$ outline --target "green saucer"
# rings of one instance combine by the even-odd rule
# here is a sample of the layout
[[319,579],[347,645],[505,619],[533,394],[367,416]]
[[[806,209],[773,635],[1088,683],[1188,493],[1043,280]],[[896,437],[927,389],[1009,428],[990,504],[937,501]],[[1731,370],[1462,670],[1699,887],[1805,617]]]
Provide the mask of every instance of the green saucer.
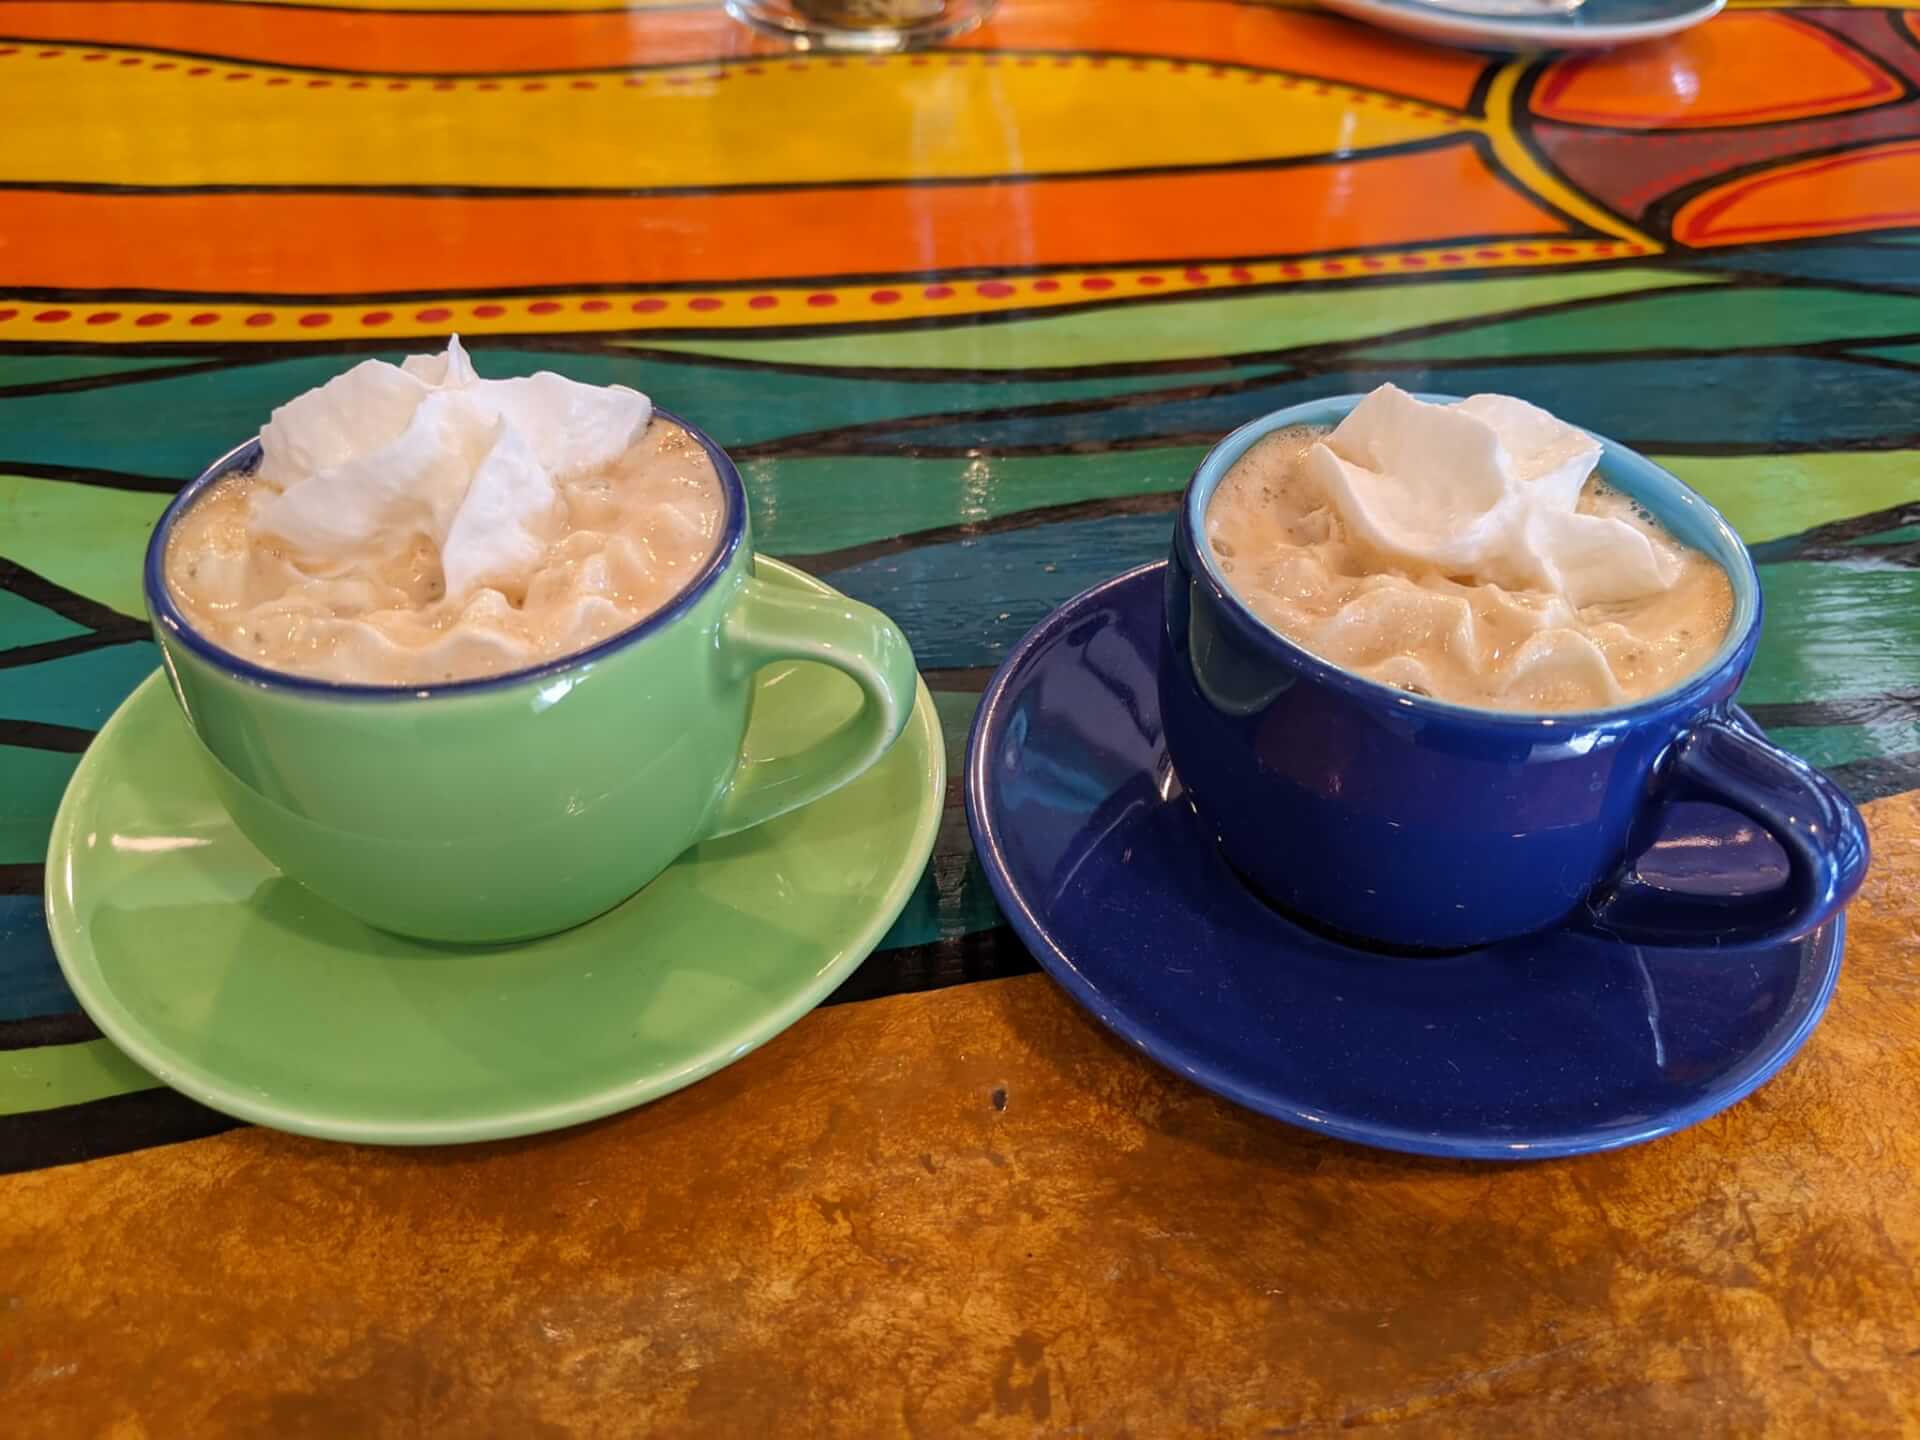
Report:
[[[792,815],[691,850],[642,892],[593,923],[530,943],[490,948],[437,947],[376,932],[287,880],[237,833],[209,787],[200,754],[157,672],[122,705],[85,754],[55,820],[48,860],[48,916],[55,950],[73,991],[106,1036],[159,1079],[214,1108],[260,1124],[320,1137],[395,1145],[477,1141],[547,1131],[627,1109],[694,1082],[752,1050],[812,1009],[869,954],[910,897],[933,848],[946,784],[941,726],[923,684],[908,728],[884,759],[852,784]],[[822,666],[772,666],[762,674],[746,748],[753,756],[781,755],[813,742],[858,709],[853,683]],[[760,574],[827,588],[763,557]]]

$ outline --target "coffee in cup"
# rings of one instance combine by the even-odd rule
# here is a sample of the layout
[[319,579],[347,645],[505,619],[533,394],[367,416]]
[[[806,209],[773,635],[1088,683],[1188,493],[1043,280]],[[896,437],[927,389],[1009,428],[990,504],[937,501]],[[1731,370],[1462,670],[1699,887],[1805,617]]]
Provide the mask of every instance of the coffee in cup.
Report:
[[1389,385],[1365,397],[1337,426],[1290,426],[1265,435],[1229,468],[1206,509],[1207,540],[1223,574],[1252,611],[1290,640],[1353,673],[1423,696],[1479,708],[1526,712],[1595,710],[1646,698],[1697,672],[1722,645],[1733,610],[1727,572],[1704,553],[1676,541],[1647,511],[1598,477],[1599,443],[1522,400],[1484,395],[1447,405],[1424,402]]
[[480,379],[456,337],[443,357],[414,357],[398,368],[371,360],[279,408],[263,431],[259,466],[213,486],[173,527],[164,562],[169,589],[189,624],[231,653],[268,669],[346,683],[424,686],[506,673],[582,651],[646,619],[681,589],[718,545],[725,505],[720,480],[705,450],[683,427],[653,414],[649,399],[626,387],[584,385],[550,373],[500,380]]

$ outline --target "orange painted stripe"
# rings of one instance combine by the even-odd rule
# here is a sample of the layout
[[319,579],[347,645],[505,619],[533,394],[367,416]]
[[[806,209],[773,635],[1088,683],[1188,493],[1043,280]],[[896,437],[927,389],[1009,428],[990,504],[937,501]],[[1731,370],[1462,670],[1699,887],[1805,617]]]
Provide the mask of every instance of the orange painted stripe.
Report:
[[1909,140],[1871,146],[1819,159],[1788,164],[1762,174],[1750,175],[1695,197],[1680,210],[1674,221],[1674,238],[1687,246],[1712,246],[1851,233],[1920,224],[1920,141]]
[[1782,13],[1731,13],[1659,45],[1659,63],[1650,69],[1643,51],[1582,54],[1553,63],[1536,91],[1534,110],[1542,118],[1575,124],[1630,128],[1709,128],[1838,114],[1891,101],[1902,93],[1898,82],[1870,58],[1828,32]]
[[1458,146],[1330,164],[1161,175],[919,187],[875,186],[646,197],[432,197],[314,194],[113,195],[18,191],[7,194],[8,234],[0,244],[0,286],[300,295],[461,291],[555,285],[690,283],[854,274],[899,275],[985,267],[1019,269],[1268,254],[1312,254],[1369,246],[1443,244],[1460,236],[1564,234],[1566,224],[1493,176],[1473,146]]
[[[189,0],[84,7],[47,0],[10,0],[0,7],[0,36],[182,51],[253,63],[402,75],[526,72],[647,66],[788,52],[717,10],[582,14],[511,15],[333,12],[193,3]],[[960,43],[974,48],[1112,50],[1194,61],[1289,70],[1394,91],[1456,109],[1464,106],[1487,60],[1418,44],[1327,17],[1206,0],[1129,0],[1123,11],[1089,8],[1080,0],[1008,0],[989,24]]]
[[1105,50],[1293,71],[1401,93],[1459,110],[1464,108],[1482,72],[1492,64],[1484,57],[1410,41],[1381,30],[1314,13],[1244,5],[1224,0],[1130,0],[1118,6],[1089,6],[1085,0],[1007,0],[984,27],[955,42],[958,47]]
[[781,52],[781,47],[717,10],[581,14],[513,15],[345,12],[202,4],[186,0],[86,7],[43,0],[10,0],[0,6],[0,33],[8,37],[159,49],[265,64],[390,75],[537,72],[668,64]]

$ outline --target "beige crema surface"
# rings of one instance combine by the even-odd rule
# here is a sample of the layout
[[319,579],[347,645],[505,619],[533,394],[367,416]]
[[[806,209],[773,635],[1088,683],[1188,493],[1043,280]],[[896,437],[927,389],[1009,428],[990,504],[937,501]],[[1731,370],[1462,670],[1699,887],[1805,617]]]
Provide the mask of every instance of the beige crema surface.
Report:
[[1584,710],[1631,702],[1671,687],[1702,667],[1722,644],[1732,617],[1732,592],[1726,573],[1710,558],[1676,541],[1627,499],[1591,477],[1580,494],[1579,511],[1625,520],[1678,560],[1678,578],[1669,588],[1634,600],[1575,608],[1561,594],[1509,588],[1463,576],[1406,567],[1356,542],[1300,462],[1307,449],[1330,433],[1323,427],[1291,427],[1264,437],[1229,470],[1208,505],[1207,538],[1229,583],[1256,614],[1294,642],[1344,669],[1403,689],[1468,706],[1521,713]]
[[425,535],[398,535],[344,562],[316,562],[249,528],[255,480],[243,474],[219,483],[176,523],[165,559],[169,589],[189,623],[223,648],[265,668],[344,683],[423,686],[492,675],[536,665],[592,646],[638,623],[670,601],[716,550],[724,522],[725,496],[707,452],[683,429],[656,416],[620,461],[584,476],[558,482],[545,555],[520,588],[480,588],[460,603],[447,600],[437,548]]

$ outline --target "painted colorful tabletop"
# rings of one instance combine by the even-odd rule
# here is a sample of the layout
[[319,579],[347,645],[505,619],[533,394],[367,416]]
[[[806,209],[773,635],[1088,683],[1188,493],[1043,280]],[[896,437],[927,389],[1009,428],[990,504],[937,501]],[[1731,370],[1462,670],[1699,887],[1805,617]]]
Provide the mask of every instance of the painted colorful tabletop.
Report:
[[[1920,567],[1920,8],[1741,3],[1685,37],[1612,55],[1504,59],[1415,45],[1297,5],[1193,0],[1005,0],[989,25],[937,51],[871,58],[789,53],[706,3],[575,0],[0,0],[0,1144],[0,1384],[16,1434],[583,1433],[650,1424],[666,1433],[1300,1434],[1387,1423],[1413,1433],[1895,1434],[1920,1411],[1920,1142],[1908,1131],[1920,1072]],[[92,734],[157,662],[142,617],[137,558],[166,498],[285,399],[362,357],[433,347],[457,329],[493,373],[540,368],[643,388],[728,446],[748,479],[759,546],[896,615],[911,637],[955,755],[994,664],[1055,603],[1165,550],[1176,492],[1212,438],[1274,407],[1376,384],[1518,393],[1659,458],[1725,510],[1760,558],[1770,613],[1745,705],[1866,804],[1878,851],[1832,1014],[1801,1059],[1741,1109],[1644,1149],[1517,1171],[1389,1158],[1302,1136],[1232,1110],[1124,1052],[1049,987],[999,920],[952,792],[936,854],[905,914],[826,1008],[735,1068],[640,1112],[544,1140],[412,1154],[323,1145],[242,1127],[160,1086],[92,1029],[53,961],[40,895],[53,810]]]

